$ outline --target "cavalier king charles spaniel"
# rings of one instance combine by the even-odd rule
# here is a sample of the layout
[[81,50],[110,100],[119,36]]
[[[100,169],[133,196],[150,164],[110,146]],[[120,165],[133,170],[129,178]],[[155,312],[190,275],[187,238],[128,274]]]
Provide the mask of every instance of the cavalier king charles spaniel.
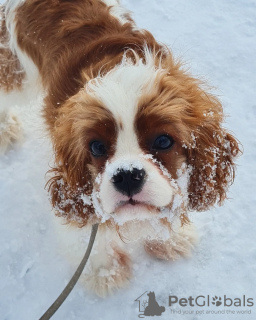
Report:
[[19,120],[7,105],[8,96],[13,92],[23,92],[29,84],[34,90],[42,88],[44,94],[43,115],[53,146],[55,159],[53,168],[49,172],[48,188],[52,205],[57,215],[66,221],[59,227],[65,240],[70,237],[70,255],[76,255],[85,250],[91,224],[100,223],[96,244],[88,266],[83,276],[87,287],[102,296],[126,284],[132,273],[129,243],[140,243],[151,256],[166,260],[173,260],[189,254],[196,241],[196,235],[188,217],[188,212],[193,210],[204,211],[212,207],[215,203],[222,204],[226,196],[229,185],[233,182],[235,165],[234,160],[240,151],[237,140],[222,127],[223,113],[221,104],[215,96],[208,92],[205,84],[190,75],[179,61],[175,60],[167,47],[157,42],[150,32],[137,28],[128,11],[121,6],[118,0],[10,0],[1,6],[0,53],[0,88],[2,92],[0,146],[2,153],[21,136]]

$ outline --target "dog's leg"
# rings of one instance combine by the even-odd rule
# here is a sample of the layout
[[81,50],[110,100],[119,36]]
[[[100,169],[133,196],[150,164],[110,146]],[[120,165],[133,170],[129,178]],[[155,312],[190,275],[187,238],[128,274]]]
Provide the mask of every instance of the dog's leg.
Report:
[[126,252],[122,251],[120,244],[117,243],[121,240],[115,236],[115,230],[109,230],[106,226],[101,226],[97,235],[98,239],[95,250],[96,252],[91,256],[90,260],[90,264],[84,277],[86,287],[91,291],[102,297],[112,293],[116,289],[123,287],[127,285],[132,273],[131,270],[131,264],[130,259]]
[[9,33],[6,26],[6,16],[5,18],[6,11],[4,6],[1,6],[0,9],[0,88],[1,92],[0,97],[1,101],[0,102],[0,154],[4,154],[8,147],[8,146],[12,144],[17,141],[21,141],[22,133],[20,122],[14,112],[10,110],[10,103],[7,98],[11,96],[10,92],[14,90],[21,90],[22,85],[22,81],[25,75],[23,70],[16,55],[12,52],[9,46],[9,43],[11,35]]
[[[93,248],[87,264],[83,272],[80,280],[85,287],[99,296],[104,297],[114,291],[114,290],[125,286],[130,278],[132,273],[131,262],[129,257],[122,248],[123,242],[121,241],[114,228],[110,228],[104,224],[100,224],[98,230]],[[74,270],[82,259],[88,244],[91,227],[92,226],[88,225],[82,228],[78,228],[75,224],[62,224],[66,222],[59,217],[53,216],[52,220],[56,233],[60,251],[65,258],[69,260],[73,267]]]
[[172,235],[170,239],[166,241],[162,240],[146,240],[144,247],[146,252],[151,255],[159,259],[166,260],[176,260],[182,257],[186,257],[190,256],[192,251],[194,247],[197,242],[197,237],[196,233],[195,228],[192,224],[187,224],[178,227],[177,230],[172,231]]
[[[31,97],[31,92],[36,92],[38,75],[38,71],[37,69],[31,60],[19,47],[17,43],[17,37],[15,29],[15,13],[18,6],[22,4],[22,1],[18,0],[12,2],[8,2],[4,5],[0,6],[0,154],[4,154],[8,147],[21,140],[23,136],[23,132],[21,124],[16,113],[15,107],[17,106],[22,107],[26,105]],[[29,95],[26,96],[27,87],[29,83],[33,84],[33,90],[30,90]]]

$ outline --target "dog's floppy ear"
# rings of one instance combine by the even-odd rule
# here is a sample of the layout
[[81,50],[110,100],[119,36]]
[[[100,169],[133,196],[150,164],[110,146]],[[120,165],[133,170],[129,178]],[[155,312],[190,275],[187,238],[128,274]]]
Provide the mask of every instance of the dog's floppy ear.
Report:
[[67,222],[75,222],[82,226],[86,224],[89,217],[94,211],[91,201],[90,196],[92,192],[92,180],[89,168],[90,162],[89,152],[85,145],[84,132],[84,120],[78,106],[69,102],[58,111],[58,116],[52,133],[52,137],[55,154],[55,168],[49,171],[52,176],[47,184],[52,205],[55,210],[57,215],[65,218]]
[[191,170],[190,180],[188,192],[189,192],[189,209],[202,211],[206,210],[217,202],[220,206],[225,199],[228,187],[233,183],[235,172],[235,158],[240,152],[238,141],[222,127],[223,115],[222,106],[216,97],[201,91],[200,96],[197,102],[193,107],[195,109],[192,113],[196,116],[191,127],[191,140],[187,150],[188,160]]

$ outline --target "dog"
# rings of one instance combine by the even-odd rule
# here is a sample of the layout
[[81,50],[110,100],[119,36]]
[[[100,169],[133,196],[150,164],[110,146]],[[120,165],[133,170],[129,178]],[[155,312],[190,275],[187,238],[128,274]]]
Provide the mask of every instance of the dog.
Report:
[[66,225],[59,225],[64,239],[70,238],[72,243],[71,256],[79,251],[74,249],[78,242],[78,235],[86,236],[92,224],[99,223],[99,232],[90,263],[84,275],[85,285],[102,297],[127,284],[132,275],[132,263],[127,248],[127,242],[142,243],[147,253],[159,259],[172,260],[189,255],[196,242],[196,234],[193,227],[189,222],[188,213],[193,210],[206,211],[217,203],[221,205],[227,196],[227,191],[234,178],[235,160],[240,151],[238,142],[223,126],[223,108],[218,98],[211,93],[203,82],[191,76],[184,68],[180,61],[175,60],[169,48],[157,42],[149,31],[138,29],[129,12],[121,6],[118,0],[9,0],[1,7],[0,52],[0,88],[3,96],[0,117],[1,123],[0,148],[3,153],[22,136],[21,124],[16,114],[12,112],[8,98],[11,94],[24,92],[29,85],[31,91],[40,90],[44,93],[43,116],[53,147],[55,159],[53,168],[49,171],[48,189],[52,205],[56,214]]

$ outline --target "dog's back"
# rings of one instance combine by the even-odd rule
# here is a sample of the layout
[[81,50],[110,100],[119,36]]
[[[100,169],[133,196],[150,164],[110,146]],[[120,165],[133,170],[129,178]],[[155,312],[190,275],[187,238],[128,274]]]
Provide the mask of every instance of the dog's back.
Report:
[[125,9],[115,0],[107,0],[103,1],[97,0],[54,1],[50,0],[32,1],[11,0],[1,7],[0,52],[0,123],[15,122],[16,130],[5,124],[6,130],[0,134],[0,151],[4,152],[12,142],[20,139],[21,135],[20,125],[14,110],[18,100],[19,106],[25,105],[43,89],[47,92],[44,103],[44,114],[50,130],[56,118],[56,109],[66,100],[78,92],[85,82],[81,71],[86,72],[94,77],[100,72],[106,72],[121,61],[124,53],[128,47],[140,54],[145,44],[150,48],[158,49],[159,45],[148,31],[139,31]]

